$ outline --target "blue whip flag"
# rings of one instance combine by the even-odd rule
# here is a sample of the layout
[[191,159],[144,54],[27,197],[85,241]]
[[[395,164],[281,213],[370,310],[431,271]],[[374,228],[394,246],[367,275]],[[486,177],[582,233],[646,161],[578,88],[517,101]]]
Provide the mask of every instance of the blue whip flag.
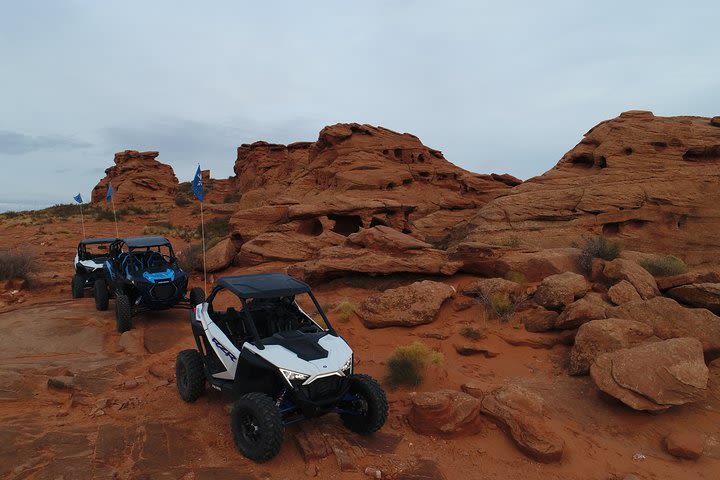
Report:
[[192,190],[195,195],[199,200],[199,201],[203,203],[205,194],[202,179],[202,173],[199,164],[194,178],[192,182]]
[[79,204],[82,204],[83,202],[82,196],[79,192],[77,195],[73,197],[75,201]]
[[112,201],[113,195],[113,188],[111,182],[109,182],[106,197],[106,202],[109,203]]

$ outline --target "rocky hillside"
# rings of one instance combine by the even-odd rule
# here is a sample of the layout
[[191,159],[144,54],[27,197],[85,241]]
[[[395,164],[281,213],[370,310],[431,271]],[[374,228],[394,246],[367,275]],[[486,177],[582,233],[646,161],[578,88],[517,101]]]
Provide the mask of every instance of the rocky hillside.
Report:
[[470,220],[454,230],[450,236],[450,243],[456,248],[468,250],[471,244],[485,244],[512,237],[523,245],[543,248],[569,246],[583,235],[600,234],[621,241],[625,247],[643,251],[680,255],[689,264],[717,262],[720,248],[720,118],[685,117],[656,117],[651,112],[630,111],[596,126],[548,172],[525,182],[485,205]]

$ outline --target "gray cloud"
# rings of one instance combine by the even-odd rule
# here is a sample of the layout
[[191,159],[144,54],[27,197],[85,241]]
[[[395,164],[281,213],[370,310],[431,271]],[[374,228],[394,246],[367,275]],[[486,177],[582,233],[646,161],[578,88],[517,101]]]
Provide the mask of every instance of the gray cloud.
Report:
[[0,154],[16,155],[20,155],[40,150],[71,150],[89,148],[93,144],[72,137],[55,135],[47,136],[32,136],[12,131],[0,130]]
[[664,0],[548,1],[416,0],[345,2],[333,0],[253,2],[218,0],[211,3],[127,0],[123,2],[0,2],[0,106],[0,165],[5,166],[4,191],[9,203],[27,198],[50,203],[70,200],[79,189],[86,196],[112,162],[114,152],[125,149],[160,150],[160,161],[172,164],[180,180],[189,180],[198,162],[218,177],[230,176],[238,145],[259,140],[283,143],[315,139],[323,126],[340,122],[370,123],[417,135],[426,145],[441,150],[449,160],[471,171],[509,173],[525,179],[545,172],[595,124],[629,109],[650,109],[657,115],[719,115],[720,64],[717,60],[717,0],[698,0],[681,4]]

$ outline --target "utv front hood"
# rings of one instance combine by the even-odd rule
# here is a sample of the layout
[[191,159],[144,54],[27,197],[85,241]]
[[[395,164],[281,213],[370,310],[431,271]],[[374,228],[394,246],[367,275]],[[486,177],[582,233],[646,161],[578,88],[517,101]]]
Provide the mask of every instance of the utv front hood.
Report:
[[[304,339],[297,341],[279,341],[271,337],[263,341],[265,347],[261,350],[249,342],[244,344],[244,348],[261,357],[278,368],[310,376],[304,383],[310,383],[316,378],[336,373],[344,376],[342,369],[352,357],[352,350],[342,338],[327,333],[323,335],[311,334],[301,334]],[[316,343],[316,349],[303,344],[311,340]],[[323,349],[326,353],[322,353]]]

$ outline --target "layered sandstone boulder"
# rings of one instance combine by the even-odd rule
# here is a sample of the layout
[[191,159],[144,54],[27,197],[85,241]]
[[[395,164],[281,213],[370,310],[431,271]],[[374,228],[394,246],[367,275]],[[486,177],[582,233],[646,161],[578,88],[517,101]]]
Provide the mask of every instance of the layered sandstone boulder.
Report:
[[652,327],[644,323],[631,320],[611,318],[591,321],[582,325],[578,330],[573,348],[570,355],[570,365],[569,370],[571,375],[584,375],[589,373],[590,367],[597,357],[603,354],[638,345],[653,335]]
[[178,181],[171,166],[155,160],[160,152],[140,152],[132,150],[127,150],[115,154],[114,161],[116,165],[105,170],[106,175],[94,188],[92,192],[92,204],[105,204],[108,185],[111,181],[114,191],[114,199],[117,209],[131,205],[143,208],[154,208],[174,205]]
[[695,284],[685,285],[672,288],[667,291],[666,295],[684,304],[695,307],[705,308],[716,314],[720,314],[720,283],[697,283]]
[[426,435],[439,435],[451,437],[474,434],[480,431],[482,425],[479,418],[480,408],[480,400],[466,393],[450,390],[443,390],[435,392],[424,392],[411,394],[411,408],[408,418],[409,425],[417,432]]
[[526,245],[545,247],[570,246],[584,235],[603,234],[608,237],[621,239],[624,247],[651,253],[681,254],[689,265],[716,261],[720,253],[720,192],[714,179],[720,174],[720,131],[707,117],[658,117],[649,112],[631,111],[597,125],[588,132],[577,146],[568,152],[553,169],[518,186],[482,207],[475,216],[455,229],[453,247],[481,242],[491,243],[511,235],[519,236]]
[[481,405],[481,412],[488,416],[501,426],[510,436],[522,452],[535,460],[546,463],[558,461],[562,458],[564,447],[564,441],[551,428],[545,410],[544,401],[540,396],[519,385],[509,384],[495,390],[482,398]]
[[392,326],[415,326],[430,323],[435,320],[440,308],[446,300],[453,296],[455,292],[454,288],[443,283],[426,280],[401,287],[386,290],[379,294],[369,297],[360,304],[356,312],[365,326],[369,328],[378,328]]
[[591,376],[598,388],[636,410],[658,411],[667,409],[673,406],[694,402],[705,398],[710,373],[704,362],[702,344],[696,338],[675,338],[668,340],[649,343],[600,355],[591,366],[590,371]]
[[720,356],[720,318],[706,309],[684,307],[674,300],[666,297],[656,297],[649,300],[638,300],[626,303],[621,306],[608,308],[606,313],[608,317],[628,319],[648,324],[652,327],[654,335],[662,339],[669,339],[681,337],[691,337],[699,340],[705,353],[711,356]]

